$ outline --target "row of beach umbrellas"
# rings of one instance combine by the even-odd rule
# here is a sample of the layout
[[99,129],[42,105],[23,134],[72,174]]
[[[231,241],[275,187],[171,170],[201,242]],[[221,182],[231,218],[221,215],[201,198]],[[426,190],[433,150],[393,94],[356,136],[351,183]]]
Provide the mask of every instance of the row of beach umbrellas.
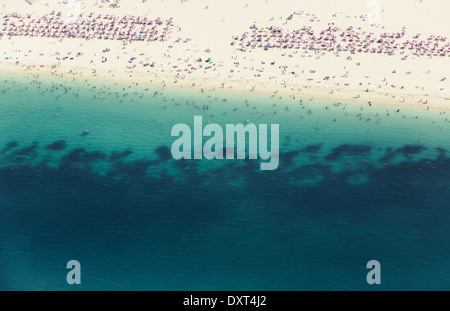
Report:
[[113,15],[102,16],[101,14],[96,16],[92,13],[85,17],[81,13],[76,23],[66,23],[61,12],[54,11],[39,18],[33,20],[29,14],[23,15],[16,13],[11,13],[4,16],[2,25],[0,27],[0,36],[30,36],[53,37],[59,38],[66,37],[110,39],[125,40],[146,40],[151,41],[167,39],[173,25],[173,18],[166,20],[159,18],[152,20],[145,17],[129,15],[129,16],[118,17]]
[[[445,44],[447,37],[431,35],[427,40],[405,40],[406,32],[405,30],[395,33],[383,33],[377,36],[372,32],[368,33],[356,31],[353,26],[343,29],[336,27],[329,27],[321,31],[317,36],[311,26],[304,26],[295,30],[287,30],[277,26],[259,27],[255,24],[250,27],[250,31],[245,32],[240,36],[233,36],[231,45],[237,46],[238,50],[245,51],[249,49],[262,48],[266,50],[274,48],[293,48],[297,49],[302,48],[307,50],[322,51],[349,51],[353,53],[359,52],[370,53],[382,53],[392,55],[399,51],[402,55],[408,51],[417,56],[425,55],[432,56],[450,56],[450,44]],[[422,34],[417,34],[414,38],[418,39]]]

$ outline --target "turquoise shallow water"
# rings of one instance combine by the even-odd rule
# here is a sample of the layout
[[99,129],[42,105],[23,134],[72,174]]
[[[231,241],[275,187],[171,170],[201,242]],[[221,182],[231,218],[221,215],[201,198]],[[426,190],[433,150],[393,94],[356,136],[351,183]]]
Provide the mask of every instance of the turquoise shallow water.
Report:
[[[0,81],[0,283],[0,289],[95,289],[207,290],[402,289],[447,289],[450,284],[449,249],[450,199],[449,120],[441,108],[416,107],[316,102],[302,97],[294,98],[221,91],[201,92],[195,89],[120,84],[108,81],[76,82],[69,79],[2,74]],[[258,160],[172,160],[170,153],[172,126],[180,122],[193,126],[194,116],[202,116],[204,123],[232,124],[247,123],[280,124],[280,165],[276,171],[260,171]],[[366,283],[366,263],[372,259],[380,260],[382,268],[382,285],[374,288]],[[82,286],[67,286],[65,264],[73,258],[82,264]]]

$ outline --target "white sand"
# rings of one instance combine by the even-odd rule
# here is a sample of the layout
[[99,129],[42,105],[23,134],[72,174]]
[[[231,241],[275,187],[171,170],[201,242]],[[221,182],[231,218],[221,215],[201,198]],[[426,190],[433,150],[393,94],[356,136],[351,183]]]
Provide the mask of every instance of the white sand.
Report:
[[[374,27],[359,17],[370,13],[365,0],[318,1],[302,0],[255,0],[249,1],[227,0],[156,1],[122,0],[119,8],[110,8],[99,1],[79,1],[78,7],[68,5],[56,0],[43,1],[30,5],[24,1],[10,1],[0,0],[0,17],[13,12],[30,13],[35,19],[54,10],[59,11],[69,20],[71,11],[97,14],[134,15],[165,19],[174,18],[173,30],[166,42],[133,42],[126,45],[120,40],[87,40],[75,38],[59,39],[17,36],[0,38],[0,71],[21,71],[88,78],[92,77],[146,83],[173,84],[206,88],[244,90],[260,92],[280,92],[302,96],[330,98],[340,101],[352,100],[390,103],[423,104],[450,107],[450,88],[448,80],[440,81],[444,77],[450,77],[450,57],[421,57],[402,60],[402,55],[398,54],[391,56],[383,54],[341,52],[339,58],[332,52],[320,55],[287,49],[256,50],[243,52],[230,45],[233,36],[241,36],[254,22],[260,27],[273,25],[292,30],[310,26],[318,32],[328,27],[329,23],[344,29],[349,26],[377,34],[388,32],[401,32],[403,26],[407,26],[405,39],[410,39],[419,32],[426,38],[430,35],[450,36],[450,21],[446,15],[450,10],[450,2],[446,0],[381,0],[381,27]],[[311,12],[310,16],[296,16],[290,21],[285,20],[292,12]],[[212,59],[213,67],[207,63],[195,61],[200,57]],[[142,65],[149,62],[156,62],[154,67]],[[107,57],[108,62],[102,62],[102,57]],[[285,72],[279,66],[287,66]],[[105,48],[109,48],[110,52],[104,53]],[[137,58],[129,64],[131,57]],[[174,42],[180,37],[182,42]],[[78,51],[84,54],[77,57]],[[269,64],[276,59],[275,65]],[[285,74],[293,71],[297,74]],[[327,75],[331,79],[323,80]],[[183,42],[188,37],[191,41]]]

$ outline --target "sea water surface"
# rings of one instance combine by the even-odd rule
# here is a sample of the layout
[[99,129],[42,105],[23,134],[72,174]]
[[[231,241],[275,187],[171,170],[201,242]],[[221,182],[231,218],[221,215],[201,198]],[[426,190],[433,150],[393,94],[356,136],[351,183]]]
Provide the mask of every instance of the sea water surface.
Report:
[[[309,98],[234,92],[223,90],[201,92],[197,89],[174,88],[104,81],[90,81],[2,73],[0,79],[0,290],[395,290],[447,290],[450,285],[450,122],[443,109],[423,106],[386,105],[381,103],[363,104],[317,101]],[[194,116],[202,116],[204,124],[280,124],[280,164],[275,171],[261,171],[259,160],[173,160],[170,150],[174,139],[170,131],[175,124],[186,123],[193,129]],[[82,285],[67,285],[66,262],[77,259],[81,265]],[[366,263],[377,259],[381,265],[382,285],[368,285]]]

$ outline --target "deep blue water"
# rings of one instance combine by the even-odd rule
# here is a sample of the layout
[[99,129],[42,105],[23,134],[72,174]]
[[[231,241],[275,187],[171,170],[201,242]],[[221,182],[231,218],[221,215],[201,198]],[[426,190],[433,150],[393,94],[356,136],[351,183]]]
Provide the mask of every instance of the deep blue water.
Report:
[[[393,290],[448,290],[450,283],[450,192],[449,123],[443,110],[401,107],[401,113],[394,113],[398,107],[389,107],[389,117],[385,106],[337,106],[288,98],[277,99],[248,94],[248,107],[241,94],[215,93],[203,94],[196,90],[171,89],[162,91],[157,87],[115,85],[111,82],[91,84],[31,77],[5,76],[0,81],[0,191],[0,290]],[[226,161],[188,160],[175,161],[170,156],[170,127],[179,122],[191,123],[195,114],[219,124],[249,122],[280,123],[280,167],[273,171],[261,171],[257,160]],[[68,285],[66,263],[73,258],[81,263],[82,285]],[[381,285],[368,285],[366,263],[373,258],[381,263]]]

